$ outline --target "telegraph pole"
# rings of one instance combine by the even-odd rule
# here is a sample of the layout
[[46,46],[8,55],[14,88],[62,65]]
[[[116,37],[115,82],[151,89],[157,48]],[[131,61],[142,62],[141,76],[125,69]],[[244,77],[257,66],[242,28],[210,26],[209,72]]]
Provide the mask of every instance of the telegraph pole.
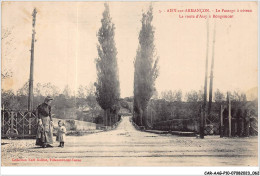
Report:
[[212,94],[213,84],[213,80],[214,64],[214,57],[215,43],[215,39],[216,27],[216,23],[215,21],[214,27],[213,38],[212,53],[211,69],[210,80],[209,95],[209,99],[208,112],[209,116],[211,112],[212,98]]
[[32,23],[32,37],[31,48],[30,52],[31,50],[31,54],[30,71],[29,86],[29,90],[28,105],[28,111],[32,111],[33,109],[33,80],[34,64],[34,51],[35,35],[35,27],[36,17],[37,11],[35,7],[32,14],[33,18]]
[[202,116],[200,124],[200,138],[204,139],[204,130],[206,115],[206,111],[207,95],[207,85],[208,69],[208,58],[209,42],[209,19],[208,19],[209,17],[207,16],[207,39],[206,56],[205,73],[204,91],[204,100],[201,113],[202,113]]
[[228,91],[227,95],[228,107],[228,123],[229,121],[228,125],[229,123],[229,128],[228,132],[229,132],[228,136],[231,137],[231,125],[232,121],[230,120],[232,120],[231,113],[231,101],[230,94]]

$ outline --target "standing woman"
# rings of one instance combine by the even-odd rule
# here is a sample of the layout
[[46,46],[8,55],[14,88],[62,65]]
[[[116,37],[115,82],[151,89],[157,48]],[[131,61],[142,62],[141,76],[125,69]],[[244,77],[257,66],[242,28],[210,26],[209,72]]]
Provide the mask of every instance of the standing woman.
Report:
[[36,114],[36,115],[38,119],[38,124],[36,138],[36,145],[42,146],[44,148],[49,147],[53,147],[49,144],[53,144],[53,124],[51,114],[51,107],[50,105],[53,99],[49,96],[47,96],[44,101],[45,102],[41,104],[37,107]]

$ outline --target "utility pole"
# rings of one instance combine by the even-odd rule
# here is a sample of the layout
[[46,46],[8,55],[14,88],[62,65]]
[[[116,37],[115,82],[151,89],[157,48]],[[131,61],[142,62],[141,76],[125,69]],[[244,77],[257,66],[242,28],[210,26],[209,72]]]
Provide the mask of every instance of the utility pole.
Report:
[[219,129],[220,133],[220,134],[221,139],[224,135],[224,131],[223,120],[223,115],[224,109],[223,105],[221,105],[220,110],[220,131]]
[[202,113],[202,116],[200,126],[200,138],[204,139],[204,129],[206,116],[206,112],[207,96],[207,85],[208,69],[208,58],[209,42],[209,19],[208,19],[209,17],[207,16],[207,39],[206,56],[205,73],[204,91],[204,100],[201,113]]
[[33,109],[33,80],[34,64],[34,50],[35,36],[35,32],[36,34],[35,29],[36,15],[37,13],[36,8],[34,8],[32,15],[33,16],[32,25],[32,35],[31,50],[30,49],[31,53],[31,57],[30,70],[29,87],[29,91],[28,104],[28,111],[32,111]]
[[232,118],[231,115],[231,101],[229,91],[227,94],[228,108],[228,121],[229,123],[228,122],[229,126],[228,130],[229,128],[228,132],[229,132],[228,136],[231,137],[231,121],[232,123],[231,118]]
[[213,81],[214,64],[214,56],[215,44],[215,40],[216,26],[216,22],[215,20],[214,27],[213,38],[212,53],[211,69],[210,80],[209,95],[209,100],[208,111],[208,115],[212,114],[211,113],[212,97]]

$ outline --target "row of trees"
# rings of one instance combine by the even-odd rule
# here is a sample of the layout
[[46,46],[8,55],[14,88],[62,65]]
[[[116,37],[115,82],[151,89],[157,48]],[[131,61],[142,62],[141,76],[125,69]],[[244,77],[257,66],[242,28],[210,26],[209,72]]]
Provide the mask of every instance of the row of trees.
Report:
[[[115,27],[110,16],[109,7],[107,3],[105,3],[105,9],[103,13],[103,17],[101,20],[101,27],[97,34],[99,44],[97,45],[98,57],[96,58],[97,78],[97,82],[95,83],[96,89],[96,98],[99,105],[104,111],[104,115],[103,119],[104,125],[111,125],[118,120],[117,114],[120,108],[120,89],[117,59],[117,51],[114,39],[115,31]],[[139,43],[134,63],[135,72],[134,73],[134,99],[133,103],[134,115],[134,122],[141,126],[146,124],[146,116],[142,113],[146,111],[149,102],[155,91],[155,81],[158,75],[158,58],[155,53],[154,36],[154,27],[152,26],[153,14],[153,9],[151,5],[148,11],[142,15],[142,27],[139,34]]]
[[[160,98],[172,102],[176,101],[181,102],[181,101],[192,102],[202,102],[204,97],[203,96],[203,90],[199,90],[199,91],[192,90],[186,93],[184,99],[183,98],[183,94],[181,90],[174,91],[170,90],[167,90],[162,92]],[[243,101],[247,101],[246,94],[238,91],[232,91],[234,92],[229,92],[229,95],[232,101],[239,101],[239,102]],[[223,92],[221,92],[218,88],[214,93],[214,94],[213,98],[214,102],[221,102],[226,101],[226,98],[227,94]],[[157,98],[154,99],[158,99],[158,96]]]
[[[33,98],[34,110],[44,100],[45,96],[49,95],[53,97],[54,99],[52,107],[53,114],[58,118],[69,118],[90,121],[94,121],[94,118],[100,113],[100,108],[96,100],[94,84],[90,84],[89,86],[79,86],[77,93],[73,94],[68,85],[61,91],[54,85],[50,83],[42,84],[38,83],[34,89],[34,100]],[[2,103],[2,108],[6,109],[19,110],[27,110],[28,104],[28,82],[15,92],[11,90],[2,90],[2,98],[1,105]],[[83,111],[87,111],[84,116]]]

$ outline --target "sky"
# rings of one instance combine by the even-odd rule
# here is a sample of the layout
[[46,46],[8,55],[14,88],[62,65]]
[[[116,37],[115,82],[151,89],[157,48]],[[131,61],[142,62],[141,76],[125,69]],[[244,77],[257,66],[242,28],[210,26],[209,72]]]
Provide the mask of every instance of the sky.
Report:
[[[206,8],[211,10],[210,14],[216,14],[215,9],[251,9],[253,12],[233,13],[233,18],[225,19],[209,19],[209,74],[212,55],[213,32],[214,24],[216,24],[215,46],[214,55],[215,60],[214,71],[214,90],[219,89],[224,92],[238,90],[244,92],[250,92],[258,86],[257,79],[258,67],[257,52],[258,48],[257,37],[257,2],[153,2],[153,25],[155,29],[155,41],[156,53],[159,58],[159,76],[156,81],[156,88],[159,93],[165,90],[177,90],[181,89],[184,93],[191,90],[200,90],[204,85],[204,81],[207,38],[207,19],[195,19],[179,18],[179,15],[191,15],[199,13],[168,13],[166,9],[173,9]],[[81,85],[85,86],[96,81],[96,70],[95,59],[98,55],[96,47],[98,43],[96,34],[101,26],[101,20],[104,7],[104,2],[2,2],[2,33],[6,28],[12,32],[7,38],[2,40],[2,70],[11,70],[13,74],[12,78],[2,80],[2,88],[16,90],[22,87],[29,78],[31,37],[32,33],[32,13],[34,6],[37,10],[36,27],[35,60],[34,67],[34,84],[51,82],[61,90],[68,84],[73,92]],[[115,28],[115,40],[118,53],[117,57],[118,61],[121,97],[133,96],[134,60],[138,46],[138,37],[141,27],[142,12],[146,12],[150,4],[149,2],[109,2],[110,12]],[[219,12],[220,15],[229,15],[230,13]]]

